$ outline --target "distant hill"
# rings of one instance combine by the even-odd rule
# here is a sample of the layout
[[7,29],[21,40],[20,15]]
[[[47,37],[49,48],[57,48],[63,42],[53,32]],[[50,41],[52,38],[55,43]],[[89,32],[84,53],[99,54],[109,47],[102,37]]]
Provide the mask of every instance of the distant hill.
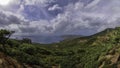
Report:
[[62,35],[61,37],[65,40],[73,39],[81,37],[84,37],[81,35]]
[[64,40],[70,40],[75,38],[84,37],[81,35],[65,35],[59,36],[61,35],[57,36],[43,36],[39,35],[37,36],[23,36],[20,38],[28,38],[32,39],[33,42],[36,42],[44,44],[56,43]]

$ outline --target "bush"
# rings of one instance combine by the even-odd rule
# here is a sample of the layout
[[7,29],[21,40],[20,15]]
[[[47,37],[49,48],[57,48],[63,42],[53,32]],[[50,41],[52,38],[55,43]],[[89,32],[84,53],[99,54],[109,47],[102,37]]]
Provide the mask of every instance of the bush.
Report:
[[23,42],[21,43],[26,43],[31,44],[32,43],[31,39],[27,38],[23,38],[21,41]]
[[16,47],[20,46],[20,43],[18,41],[14,40],[9,40],[8,39],[7,44],[11,46],[9,47]]
[[28,44],[22,44],[19,48],[20,50],[28,54],[33,55],[37,53],[36,47],[32,45]]

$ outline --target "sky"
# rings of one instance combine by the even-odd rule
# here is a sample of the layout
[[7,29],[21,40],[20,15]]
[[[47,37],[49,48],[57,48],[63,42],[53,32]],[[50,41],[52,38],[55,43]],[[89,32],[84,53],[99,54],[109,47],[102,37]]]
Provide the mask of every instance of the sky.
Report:
[[67,35],[91,35],[101,31],[107,28],[114,28],[120,26],[120,0],[7,0],[10,1],[6,4],[1,4],[4,0],[0,0],[1,3],[0,4],[0,29],[5,29],[12,30],[16,32],[14,35],[18,37],[31,36],[31,37],[40,36],[50,36]]

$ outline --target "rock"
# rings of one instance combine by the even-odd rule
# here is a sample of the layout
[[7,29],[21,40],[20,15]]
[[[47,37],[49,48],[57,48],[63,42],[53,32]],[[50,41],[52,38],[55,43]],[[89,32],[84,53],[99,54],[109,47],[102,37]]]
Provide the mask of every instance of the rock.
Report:
[[112,64],[118,63],[117,62],[120,56],[119,53],[114,53],[116,54],[112,56],[114,57],[111,59]]
[[0,59],[0,66],[3,62],[2,59]]
[[103,67],[105,64],[105,62],[103,62],[99,67],[99,68],[103,68]]

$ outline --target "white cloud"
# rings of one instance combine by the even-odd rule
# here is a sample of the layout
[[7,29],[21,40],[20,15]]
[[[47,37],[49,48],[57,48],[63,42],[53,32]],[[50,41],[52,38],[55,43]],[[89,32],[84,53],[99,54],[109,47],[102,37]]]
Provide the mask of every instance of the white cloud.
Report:
[[62,10],[62,8],[57,4],[53,5],[53,6],[48,8],[48,11],[60,10]]
[[[83,34],[89,34],[87,35],[102,31],[103,30],[107,28],[113,28],[117,26],[120,26],[120,25],[119,21],[120,22],[119,18],[120,20],[120,15],[119,11],[120,12],[118,8],[120,8],[119,5],[120,7],[119,2],[120,4],[119,0],[110,1],[109,4],[101,4],[105,1],[104,0],[98,1],[100,0],[95,0],[97,1],[90,3],[92,4],[87,5],[87,7],[90,6],[88,7],[90,8],[86,8],[86,6],[83,6],[85,5],[81,2],[78,3],[78,2],[75,4],[70,4],[67,6],[63,8],[65,8],[64,13],[58,15],[54,20],[55,24],[54,25],[54,33],[60,34],[75,33],[77,32]],[[91,32],[86,32],[89,30]],[[84,32],[84,33],[81,32],[85,31]]]
[[[22,13],[18,14],[10,13],[4,12],[6,13],[0,13],[0,26],[2,25],[6,26],[2,28],[10,28],[12,30],[18,31],[18,33],[16,34],[23,35],[47,35],[64,34],[73,34],[71,33],[78,34],[92,34],[100,31],[105,29],[106,28],[113,28],[120,25],[120,15],[119,11],[120,12],[119,8],[120,4],[120,0],[109,0],[109,4],[108,2],[107,4],[108,0],[100,0],[102,1],[96,0],[97,1],[93,2],[92,3],[87,5],[87,7],[89,6],[89,8],[87,8],[83,5],[85,4],[81,2],[77,2],[74,4],[70,3],[70,4],[64,7],[61,7],[64,9],[63,13],[58,14],[56,17],[50,20],[49,21],[45,19],[41,19],[37,21],[30,21],[24,18],[25,17],[20,14]],[[34,5],[39,1],[40,3],[44,3],[49,0],[34,0],[30,1],[26,0],[26,5]],[[61,9],[62,8],[58,6],[60,5],[55,5],[51,7],[48,9],[51,10]],[[21,9],[19,11],[25,10],[24,7],[24,5],[21,5]],[[33,1],[35,2],[32,2]]]
[[94,1],[86,6],[86,8],[90,8],[95,6],[99,3],[100,3],[101,0],[94,0]]
[[54,0],[24,0],[25,5],[37,5],[42,6],[46,6],[48,2],[49,3],[54,2]]

